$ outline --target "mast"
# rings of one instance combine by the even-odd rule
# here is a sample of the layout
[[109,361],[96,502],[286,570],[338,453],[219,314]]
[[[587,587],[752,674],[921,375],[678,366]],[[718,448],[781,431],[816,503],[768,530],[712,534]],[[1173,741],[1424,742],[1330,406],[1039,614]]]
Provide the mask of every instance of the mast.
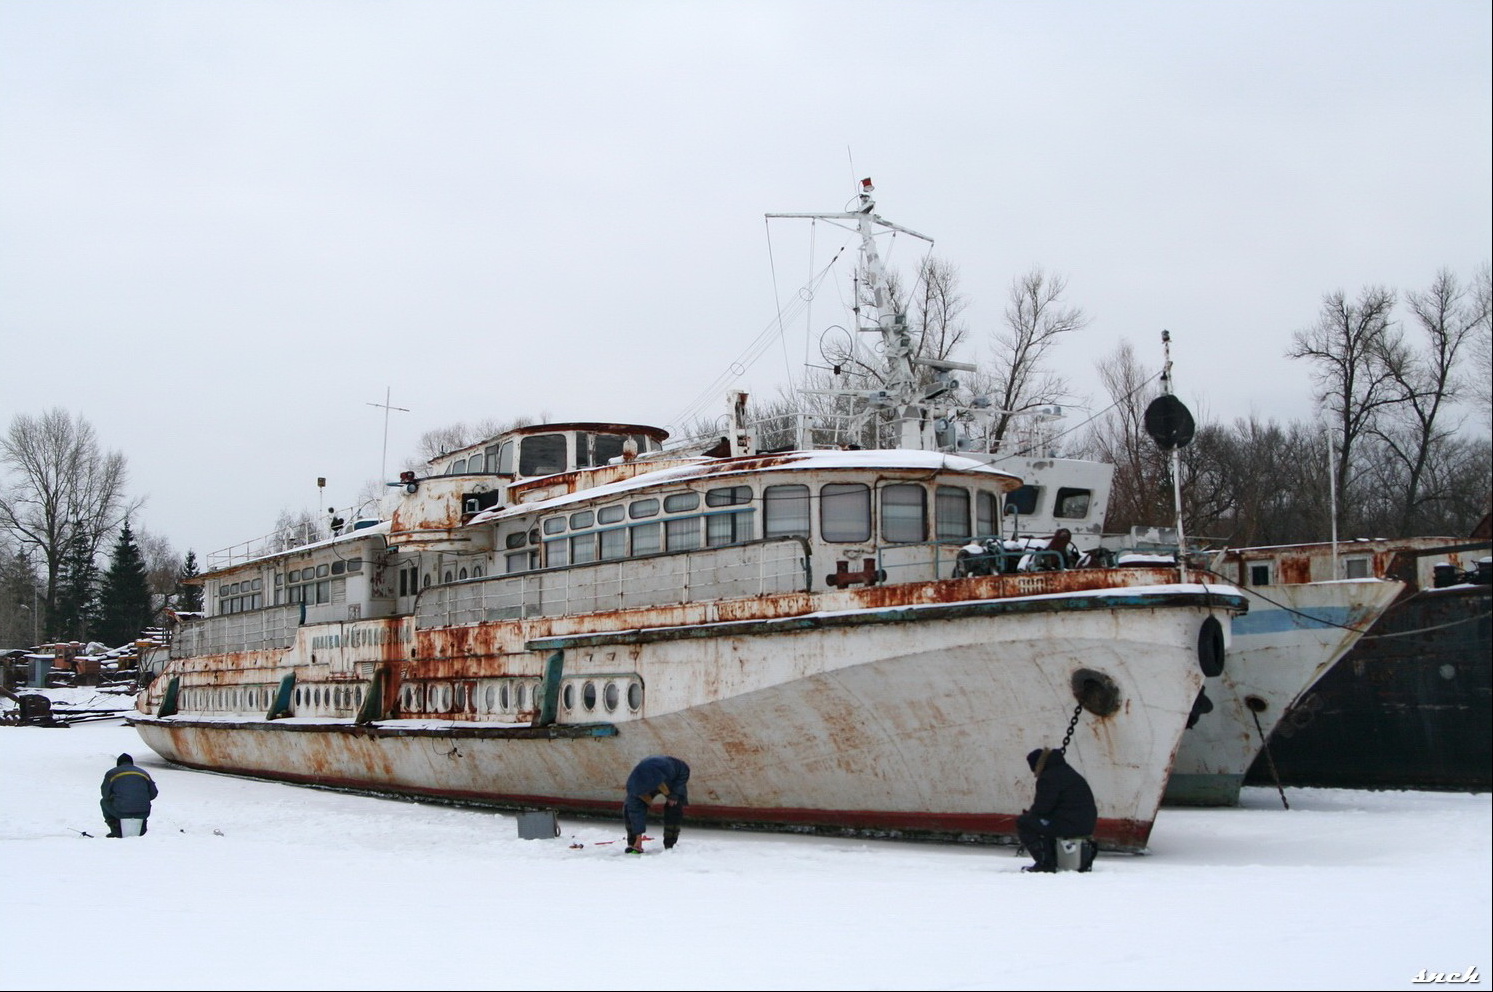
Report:
[[915,358],[916,344],[905,312],[899,312],[889,290],[886,268],[875,243],[876,236],[887,231],[904,234],[932,244],[934,239],[876,215],[872,179],[862,179],[853,210],[834,213],[768,213],[766,217],[821,220],[854,229],[860,236],[860,259],[855,307],[857,332],[880,335],[885,368],[883,388],[861,396],[872,406],[896,410],[900,447],[921,450],[938,449],[926,404],[929,399],[918,386],[915,366],[924,365],[946,371],[956,369],[973,370],[973,366],[961,363]]

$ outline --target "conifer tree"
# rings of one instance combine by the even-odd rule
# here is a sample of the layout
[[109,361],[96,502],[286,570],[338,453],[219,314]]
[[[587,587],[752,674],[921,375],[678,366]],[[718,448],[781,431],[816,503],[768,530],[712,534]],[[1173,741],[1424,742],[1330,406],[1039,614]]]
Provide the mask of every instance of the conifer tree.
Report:
[[194,581],[200,573],[194,551],[189,549],[177,577],[175,607],[178,612],[198,612],[202,610],[202,586]]
[[112,551],[109,567],[104,577],[99,597],[95,638],[110,646],[121,645],[133,640],[153,621],[153,610],[145,560],[126,520]]
[[74,521],[70,538],[60,564],[54,607],[47,615],[47,634],[49,638],[67,640],[86,640],[95,617],[97,598],[97,569],[93,559],[92,543],[88,531],[80,521]]

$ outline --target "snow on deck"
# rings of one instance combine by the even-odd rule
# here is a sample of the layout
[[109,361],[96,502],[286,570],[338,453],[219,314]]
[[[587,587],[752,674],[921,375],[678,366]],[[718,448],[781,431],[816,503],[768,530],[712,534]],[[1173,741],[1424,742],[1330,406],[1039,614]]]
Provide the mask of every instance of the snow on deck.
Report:
[[[117,946],[132,948],[126,973],[159,988],[467,988],[498,980],[506,987],[604,988],[656,979],[672,987],[763,989],[900,988],[1409,989],[1420,970],[1451,972],[1474,966],[1485,989],[1490,962],[1489,795],[1291,789],[1288,812],[1269,789],[1245,789],[1242,809],[1161,811],[1147,856],[1101,855],[1091,875],[1024,876],[1011,849],[754,834],[687,826],[676,851],[624,857],[619,823],[565,819],[560,840],[518,841],[513,815],[391,801],[172,768],[126,728],[106,723],[64,729],[0,728],[0,862],[6,871],[0,925],[9,948],[0,988],[111,988],[122,981]],[[145,838],[102,840],[97,785],[120,751],[130,751],[162,789]],[[78,951],[76,921],[106,933]]]

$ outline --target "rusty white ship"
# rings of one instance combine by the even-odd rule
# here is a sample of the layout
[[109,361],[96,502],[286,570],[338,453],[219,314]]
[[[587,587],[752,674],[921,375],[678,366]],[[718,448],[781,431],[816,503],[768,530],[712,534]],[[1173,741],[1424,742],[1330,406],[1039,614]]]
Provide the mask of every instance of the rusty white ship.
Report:
[[194,767],[368,791],[503,806],[609,813],[620,808],[622,782],[641,756],[671,752],[692,764],[691,818],[743,826],[972,839],[1007,839],[1032,793],[1025,752],[1070,738],[1068,760],[1087,776],[1099,801],[1098,838],[1110,848],[1143,849],[1206,665],[1226,649],[1230,619],[1248,606],[1230,586],[1181,583],[1176,568],[1070,569],[1051,551],[1051,569],[969,576],[957,568],[959,548],[999,530],[1003,497],[1019,480],[978,461],[934,450],[926,407],[917,401],[908,321],[889,306],[873,238],[887,223],[873,214],[869,185],[841,220],[862,232],[862,320],[882,336],[901,449],[756,453],[739,403],[722,450],[693,456],[662,451],[663,431],[641,426],[583,422],[523,427],[433,460],[424,474],[406,473],[386,517],[303,547],[226,557],[203,577],[206,613],[181,625],[164,669],[141,696],[134,723],[145,742],[168,760]]

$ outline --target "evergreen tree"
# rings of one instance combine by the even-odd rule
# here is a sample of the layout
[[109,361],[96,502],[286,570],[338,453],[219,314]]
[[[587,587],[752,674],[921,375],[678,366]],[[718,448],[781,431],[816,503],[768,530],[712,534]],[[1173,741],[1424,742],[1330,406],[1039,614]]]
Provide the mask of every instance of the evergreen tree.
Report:
[[126,520],[112,551],[109,567],[104,577],[99,597],[97,622],[94,628],[97,639],[110,646],[122,645],[133,640],[147,627],[151,625],[154,614],[144,557]]
[[198,612],[202,610],[202,586],[194,581],[200,573],[194,551],[189,550],[179,571],[177,579],[175,609],[179,612]]
[[60,567],[54,608],[48,613],[46,629],[48,638],[66,640],[86,640],[95,618],[97,572],[89,533],[80,521],[75,521]]

